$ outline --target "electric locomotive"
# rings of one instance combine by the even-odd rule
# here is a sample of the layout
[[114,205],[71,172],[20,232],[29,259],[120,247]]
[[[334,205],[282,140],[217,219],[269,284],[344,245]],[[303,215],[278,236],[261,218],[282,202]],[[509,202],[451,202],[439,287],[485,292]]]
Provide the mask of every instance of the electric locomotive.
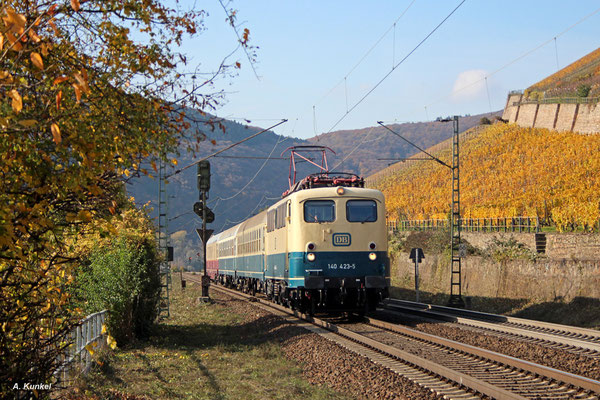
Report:
[[[342,310],[362,313],[368,309],[373,309],[380,300],[388,296],[390,278],[384,196],[380,191],[364,188],[364,180],[353,174],[328,172],[324,167],[322,172],[310,175],[299,182],[292,184],[281,200],[257,215],[211,238],[207,244],[207,263],[216,282],[251,292],[261,291],[275,301],[307,312]],[[292,149],[292,158],[298,157],[298,147]],[[315,148],[324,151],[322,146],[310,146],[311,150]]]

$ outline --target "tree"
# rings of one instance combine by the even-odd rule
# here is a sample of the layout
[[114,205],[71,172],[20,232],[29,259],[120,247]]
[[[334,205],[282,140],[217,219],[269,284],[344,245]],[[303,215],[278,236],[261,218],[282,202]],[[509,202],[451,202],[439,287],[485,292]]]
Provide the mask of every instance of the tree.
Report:
[[[70,299],[68,287],[75,284],[74,275],[79,260],[69,247],[69,238],[84,237],[101,225],[88,222],[108,218],[119,213],[123,181],[136,174],[152,174],[139,166],[146,159],[156,171],[156,162],[185,141],[191,146],[205,138],[200,126],[220,127],[203,112],[215,107],[223,96],[222,92],[206,92],[217,75],[232,75],[241,63],[225,60],[207,80],[196,80],[199,71],[188,66],[186,56],[177,52],[177,47],[187,35],[197,34],[203,27],[204,11],[180,11],[181,5],[169,8],[159,0],[46,0],[4,0],[0,9],[0,200],[0,373],[1,395],[13,395],[11,388],[15,382],[49,383],[58,365],[57,356],[69,343],[66,335],[82,315]],[[252,53],[246,30],[238,43]],[[235,26],[235,13],[230,12],[229,23]],[[185,113],[191,107],[199,108],[201,113]]]

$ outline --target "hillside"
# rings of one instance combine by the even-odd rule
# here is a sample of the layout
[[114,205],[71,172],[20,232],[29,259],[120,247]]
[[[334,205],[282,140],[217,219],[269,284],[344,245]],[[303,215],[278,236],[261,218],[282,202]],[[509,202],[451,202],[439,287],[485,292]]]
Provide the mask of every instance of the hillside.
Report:
[[557,72],[551,75],[526,89],[525,96],[530,99],[553,98],[584,97],[600,97],[600,47],[594,51],[574,62]]
[[[551,217],[560,229],[580,228],[593,229],[600,217],[599,205],[600,199],[600,159],[596,156],[600,150],[600,135],[581,135],[570,132],[556,132],[543,129],[525,128],[498,123],[467,136],[461,144],[461,204],[463,217],[468,218],[530,216]],[[412,219],[445,218],[449,209],[451,176],[448,169],[433,162],[411,162],[408,166],[400,168],[373,184],[385,193],[389,219]],[[450,149],[448,145],[446,149],[436,153],[443,160],[450,160]]]

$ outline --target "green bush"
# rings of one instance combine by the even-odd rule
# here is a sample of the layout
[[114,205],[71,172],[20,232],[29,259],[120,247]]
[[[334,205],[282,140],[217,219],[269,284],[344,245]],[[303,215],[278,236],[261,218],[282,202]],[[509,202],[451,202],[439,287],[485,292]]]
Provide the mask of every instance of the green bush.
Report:
[[590,92],[591,88],[590,85],[582,84],[577,87],[577,96],[580,97],[584,98],[588,96]]
[[490,119],[486,117],[482,117],[480,120],[479,124],[482,125],[491,125],[491,123],[492,123]]
[[141,239],[136,241],[120,236],[110,242],[93,250],[89,257],[89,263],[79,274],[78,296],[86,313],[91,313],[106,309],[110,312],[107,324],[108,330],[118,343],[126,343],[133,339],[147,336],[151,325],[157,317],[160,294],[160,282],[158,257],[155,244],[147,239]]

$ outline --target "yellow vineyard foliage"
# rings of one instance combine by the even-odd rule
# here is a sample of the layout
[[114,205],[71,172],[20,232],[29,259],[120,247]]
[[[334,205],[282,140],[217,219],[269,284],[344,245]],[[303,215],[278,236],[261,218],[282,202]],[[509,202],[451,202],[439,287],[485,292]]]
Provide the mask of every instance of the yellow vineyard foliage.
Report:
[[[462,216],[466,218],[493,218],[523,216],[551,217],[559,230],[578,227],[588,230],[593,229],[600,219],[600,135],[583,135],[570,132],[557,132],[544,129],[523,128],[515,125],[496,124],[461,143],[460,168]],[[445,218],[450,210],[451,196],[451,171],[435,162],[420,161],[400,169],[394,174],[374,184],[386,194],[388,219],[414,219]],[[451,148],[437,154],[441,159],[451,164]]]

